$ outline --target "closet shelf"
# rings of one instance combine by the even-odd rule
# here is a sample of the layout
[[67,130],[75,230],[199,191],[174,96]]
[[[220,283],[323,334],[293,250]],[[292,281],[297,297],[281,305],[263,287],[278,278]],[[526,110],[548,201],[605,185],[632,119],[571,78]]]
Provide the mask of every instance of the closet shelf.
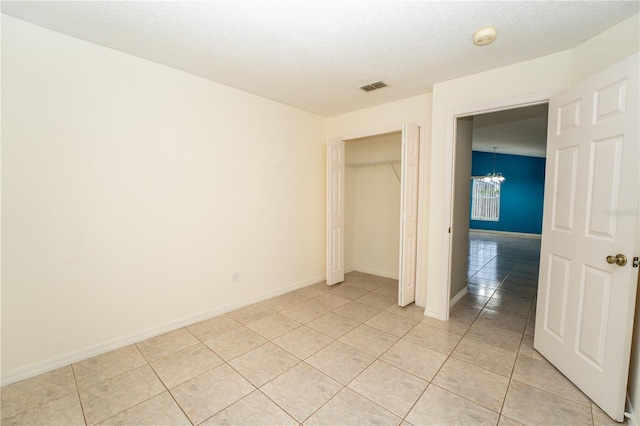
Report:
[[390,165],[399,182],[401,181],[401,179],[395,167],[394,168],[394,163],[401,163],[400,159],[395,160],[390,160],[373,162],[363,163],[351,163],[345,164],[345,168],[354,168],[374,166],[383,165]]
[[389,160],[373,162],[353,163],[349,163],[345,164],[346,169],[347,168],[352,168],[365,167],[383,165],[387,165],[393,163],[399,163],[402,161],[399,159],[396,160]]

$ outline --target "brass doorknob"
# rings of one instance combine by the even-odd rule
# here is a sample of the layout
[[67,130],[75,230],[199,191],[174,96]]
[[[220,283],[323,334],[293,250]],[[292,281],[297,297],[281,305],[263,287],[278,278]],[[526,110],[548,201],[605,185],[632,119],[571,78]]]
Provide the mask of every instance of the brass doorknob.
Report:
[[616,264],[619,266],[625,266],[627,263],[627,259],[625,255],[621,254],[618,254],[615,256],[608,255],[606,258],[607,263],[612,264]]

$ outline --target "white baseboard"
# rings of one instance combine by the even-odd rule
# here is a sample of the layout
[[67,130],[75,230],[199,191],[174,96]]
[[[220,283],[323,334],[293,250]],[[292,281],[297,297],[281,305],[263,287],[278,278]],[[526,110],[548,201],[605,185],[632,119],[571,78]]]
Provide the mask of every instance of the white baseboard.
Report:
[[638,419],[636,415],[635,410],[632,404],[628,393],[627,392],[626,399],[626,413],[630,414],[629,415],[627,419],[627,425],[630,426],[638,426]]
[[256,295],[243,300],[227,304],[208,311],[202,312],[153,327],[89,346],[24,366],[2,372],[0,383],[4,386],[59,368],[126,346],[208,319],[279,295],[323,281],[326,277],[322,275],[314,277],[283,287]]
[[452,308],[468,293],[468,289],[466,285],[465,286],[465,287],[456,294],[450,301],[450,309]]
[[426,307],[424,315],[427,317],[434,318],[442,321],[446,321],[446,319],[442,312],[433,310]]
[[365,273],[391,279],[399,279],[399,275],[397,273],[395,274],[391,274],[370,269],[366,268],[357,267],[353,270]]
[[520,237],[530,238],[537,239],[541,239],[541,234],[525,233],[514,232],[504,231],[486,230],[476,229],[470,229],[469,232],[472,233],[476,233],[493,234],[509,236]]

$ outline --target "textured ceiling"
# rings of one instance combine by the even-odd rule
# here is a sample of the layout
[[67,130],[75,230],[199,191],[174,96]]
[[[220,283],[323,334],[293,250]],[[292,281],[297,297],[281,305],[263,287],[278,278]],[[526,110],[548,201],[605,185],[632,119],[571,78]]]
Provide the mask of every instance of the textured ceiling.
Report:
[[473,135],[472,146],[474,151],[493,152],[493,147],[497,148],[496,152],[503,154],[512,154],[539,157],[546,157],[548,104],[533,106],[478,115],[473,117]]
[[[534,1],[462,2],[426,1],[304,1],[234,1],[168,2],[145,1],[27,2],[2,1],[2,13],[76,37],[176,68],[252,93],[325,116],[330,116],[428,92],[435,83],[571,48],[640,11],[640,2],[609,1],[552,2]],[[498,27],[498,38],[494,44],[480,48],[473,46],[471,36],[477,28],[488,25]],[[369,93],[362,92],[358,87],[378,80],[384,81],[389,87]]]

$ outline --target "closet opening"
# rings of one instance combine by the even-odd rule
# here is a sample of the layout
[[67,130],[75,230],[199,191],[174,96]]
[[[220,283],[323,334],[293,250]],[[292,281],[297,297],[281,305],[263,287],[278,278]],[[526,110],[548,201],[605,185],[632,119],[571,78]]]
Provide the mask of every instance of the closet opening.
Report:
[[406,125],[385,132],[332,139],[328,142],[327,221],[327,285],[343,282],[345,272],[355,271],[398,280],[398,305],[405,306],[416,300],[418,237],[418,196],[420,152],[420,128],[416,125]]
[[346,140],[345,161],[345,244],[344,254],[345,272],[357,271],[387,278],[399,279],[399,249],[400,235],[401,149],[402,136],[400,132]]

